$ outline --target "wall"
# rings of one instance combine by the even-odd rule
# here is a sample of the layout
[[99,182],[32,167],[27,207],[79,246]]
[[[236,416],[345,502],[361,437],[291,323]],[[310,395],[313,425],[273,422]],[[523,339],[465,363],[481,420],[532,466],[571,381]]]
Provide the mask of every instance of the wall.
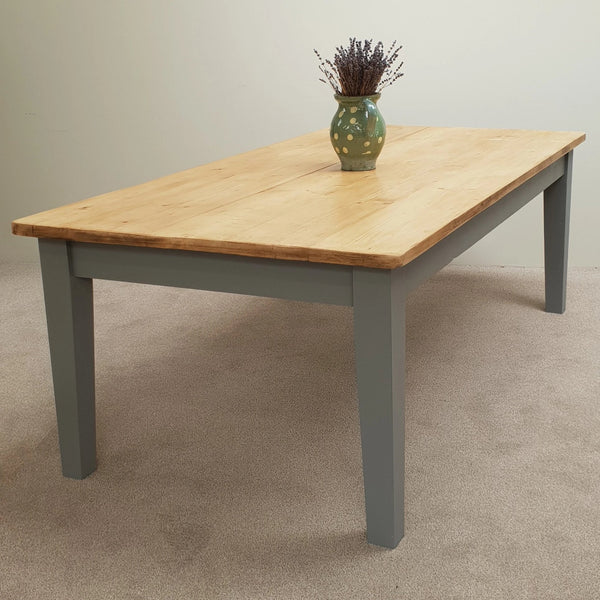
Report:
[[[270,0],[212,2],[196,0],[0,0],[0,260],[36,260],[36,243],[10,235],[11,219],[132,184],[327,126],[335,108],[329,89],[319,82],[313,47],[328,55],[351,35],[404,43],[405,77],[386,91],[379,105],[388,123],[399,124],[585,130],[589,140],[576,151],[572,219],[571,265],[600,265],[599,209],[593,176],[600,163],[600,77],[600,6],[593,0],[506,0],[500,3],[462,0],[402,3],[389,0],[377,2],[304,0],[301,4]],[[539,198],[460,258],[462,263],[540,265],[542,258],[541,202]]]

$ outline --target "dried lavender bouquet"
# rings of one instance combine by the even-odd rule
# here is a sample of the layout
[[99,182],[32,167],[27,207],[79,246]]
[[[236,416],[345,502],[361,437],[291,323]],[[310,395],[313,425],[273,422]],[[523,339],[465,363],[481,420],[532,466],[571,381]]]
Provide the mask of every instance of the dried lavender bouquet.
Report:
[[323,59],[318,51],[314,50],[319,60],[319,68],[325,77],[319,80],[331,85],[336,94],[342,96],[367,96],[379,93],[404,74],[400,72],[403,62],[393,66],[399,57],[399,53],[402,47],[394,41],[386,52],[381,41],[374,45],[372,40],[359,41],[355,38],[350,38],[348,47],[337,46],[333,60]]

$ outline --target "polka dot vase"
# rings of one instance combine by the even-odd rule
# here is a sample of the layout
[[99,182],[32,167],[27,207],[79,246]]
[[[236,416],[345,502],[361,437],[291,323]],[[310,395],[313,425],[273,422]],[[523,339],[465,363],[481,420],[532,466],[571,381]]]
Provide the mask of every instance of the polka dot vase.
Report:
[[355,97],[338,95],[334,96],[339,105],[331,123],[330,134],[332,144],[341,162],[341,169],[347,171],[365,171],[375,169],[377,157],[379,156],[385,140],[386,128],[384,120],[376,104],[380,97],[380,93],[368,96],[359,96]]

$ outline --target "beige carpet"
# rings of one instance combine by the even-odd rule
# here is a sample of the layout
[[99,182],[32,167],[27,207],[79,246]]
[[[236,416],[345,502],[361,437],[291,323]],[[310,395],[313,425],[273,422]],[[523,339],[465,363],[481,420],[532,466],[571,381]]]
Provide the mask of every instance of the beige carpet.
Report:
[[96,282],[98,471],[81,483],[61,478],[39,272],[34,267],[3,265],[0,278],[0,596],[1,600],[214,599],[596,599],[600,597],[600,270],[571,270],[567,313],[563,317],[542,312],[543,272],[535,269],[448,268],[412,294],[408,309],[406,536],[394,552],[366,544],[353,354],[351,309],[129,284]]

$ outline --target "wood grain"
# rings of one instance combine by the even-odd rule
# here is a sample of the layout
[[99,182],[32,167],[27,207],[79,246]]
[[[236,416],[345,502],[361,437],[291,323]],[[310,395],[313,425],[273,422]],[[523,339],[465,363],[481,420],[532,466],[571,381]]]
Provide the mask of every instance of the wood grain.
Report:
[[386,143],[374,172],[342,172],[330,144],[327,131],[316,132],[277,144],[14,221],[11,228],[16,235],[124,245],[146,246],[383,268],[394,268],[408,263],[456,229],[585,140],[583,133],[451,128],[389,126]]

